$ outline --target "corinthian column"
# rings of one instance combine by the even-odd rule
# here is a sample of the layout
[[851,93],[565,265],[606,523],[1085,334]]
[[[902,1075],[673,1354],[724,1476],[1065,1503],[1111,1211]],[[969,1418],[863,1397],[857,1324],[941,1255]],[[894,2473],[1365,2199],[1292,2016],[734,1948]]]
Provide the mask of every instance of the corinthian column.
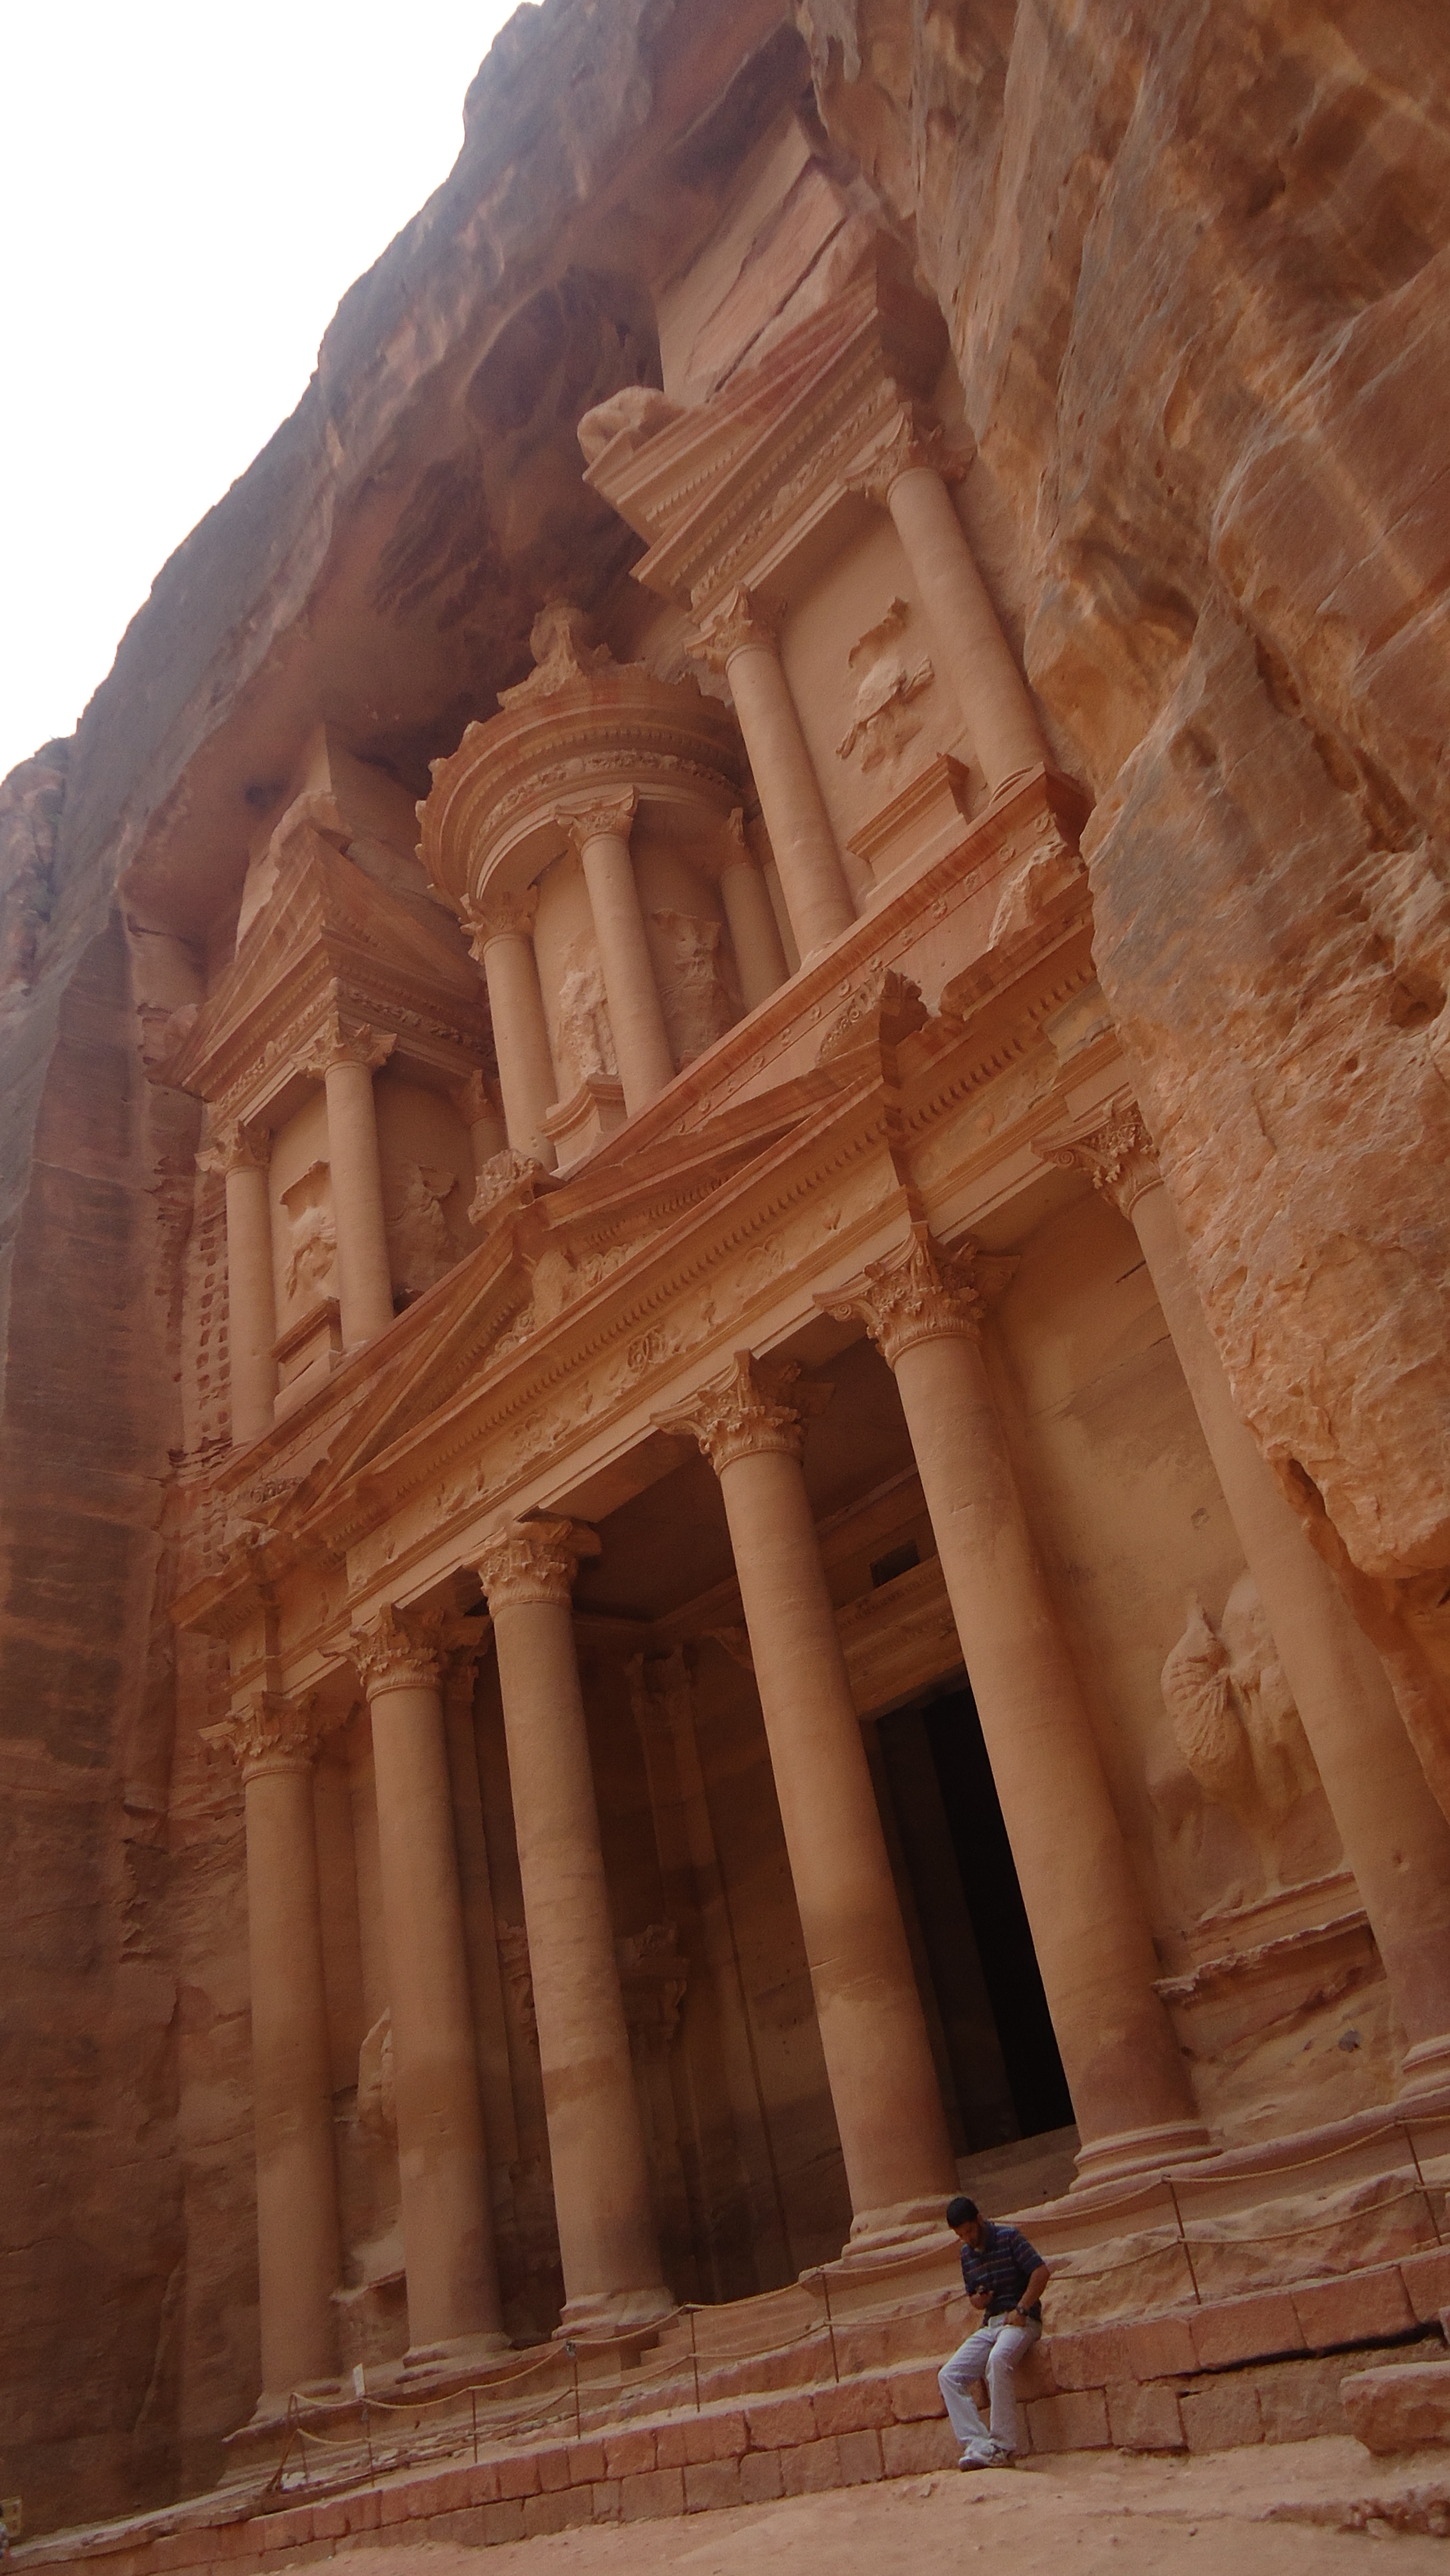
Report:
[[630,852],[630,835],[638,801],[634,790],[562,810],[555,818],[580,858],[587,887],[627,1114],[633,1116],[658,1095],[674,1077],[674,1066]]
[[313,1803],[313,1764],[326,1727],[312,1698],[298,1702],[260,1693],[240,1713],[205,1736],[234,1752],[245,1787],[248,1910],[262,2392],[258,2413],[271,2412],[301,2385],[333,2377],[338,2364],[334,2294],[339,2284],[340,2255],[331,2076]]
[[416,2358],[443,2348],[506,2349],[502,2324],[440,1679],[442,1657],[432,1634],[388,1608],[355,1637],[355,1657],[370,1702],[375,1765],[383,1923],[388,1969],[410,2345]]
[[1158,1962],[1087,1714],[1030,1536],[980,1347],[984,1307],[967,1264],[945,1261],[921,1227],[902,1251],[873,1265],[832,1311],[860,1316],[895,1374],[1083,2143],[1077,2162],[1084,2181],[1165,2164],[1206,2147],[1186,2069],[1155,1985]]
[[694,1435],[720,1479],[851,2199],[853,2245],[878,2244],[941,2225],[942,2199],[956,2187],[945,2119],[892,1873],[800,1463],[807,1421],[832,1392],[791,1364],[768,1366],[741,1352],[727,1376],[705,1387],[666,1427]]
[[394,1319],[373,1080],[374,1073],[391,1052],[396,1039],[367,1027],[349,1027],[335,1020],[307,1061],[306,1071],[325,1082],[329,1162],[339,1285],[340,1317],[343,1348],[350,1351],[377,1337]]
[[557,1089],[533,942],[537,888],[516,894],[492,893],[484,906],[464,911],[474,957],[482,965],[488,992],[508,1143],[517,1152],[552,1170],[557,1157],[542,1122],[554,1101]]
[[941,429],[906,408],[868,469],[855,483],[890,511],[937,642],[941,660],[957,691],[970,740],[990,794],[995,795],[1018,776],[1045,766],[1047,753],[1024,680],[1009,649],[946,486]]
[[722,870],[719,881],[721,898],[731,936],[745,1010],[751,1011],[786,980],[787,970],[778,924],[764,876],[745,840],[743,812],[738,809],[729,818],[737,853]]
[[580,1552],[598,1552],[597,1538],[566,1520],[515,1521],[484,1549],[478,1568],[494,1624],[565,2291],[560,2332],[608,2334],[667,2312],[674,2304],[664,2284],[650,2201],[648,2168],[618,1975],[571,1616],[571,1592]]
[[1044,1159],[1085,1171],[1135,1227],[1248,1567],[1254,1578],[1349,1863],[1374,1933],[1400,2022],[1411,2044],[1405,2060],[1406,2083],[1442,2086],[1450,2076],[1450,1830],[1404,1728],[1389,1676],[1239,1413],[1189,1271],[1183,1238],[1137,1103],[1126,1093],[1087,1131],[1038,1144]]
[[821,791],[777,649],[777,618],[738,587],[702,628],[704,658],[727,675],[783,888],[791,925],[803,961],[833,942],[857,917]]
[[272,1427],[276,1385],[275,1338],[275,1296],[268,1176],[272,1137],[264,1130],[234,1119],[216,1128],[199,1160],[203,1168],[224,1174],[226,1200],[228,1332],[232,1440],[237,1446],[252,1441]]

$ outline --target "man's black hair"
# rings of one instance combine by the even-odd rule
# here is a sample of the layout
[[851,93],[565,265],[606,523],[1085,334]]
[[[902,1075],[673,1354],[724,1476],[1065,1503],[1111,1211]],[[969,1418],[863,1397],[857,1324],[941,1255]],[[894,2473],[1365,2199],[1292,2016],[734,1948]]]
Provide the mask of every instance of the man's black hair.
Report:
[[958,2195],[949,2200],[946,2210],[946,2224],[953,2229],[976,2220],[979,2214],[977,2206],[969,2197]]

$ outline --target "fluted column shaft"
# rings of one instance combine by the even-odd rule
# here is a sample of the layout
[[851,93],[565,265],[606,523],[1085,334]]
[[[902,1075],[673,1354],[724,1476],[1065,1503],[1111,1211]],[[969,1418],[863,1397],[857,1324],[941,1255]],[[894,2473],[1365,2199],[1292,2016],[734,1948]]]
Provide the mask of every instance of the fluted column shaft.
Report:
[[228,1336],[232,1441],[239,1446],[259,1437],[272,1427],[277,1380],[275,1291],[268,1169],[272,1139],[265,1132],[234,1122],[218,1131],[201,1159],[205,1167],[222,1171],[225,1185],[227,1248]]
[[939,425],[922,420],[909,406],[858,484],[891,513],[945,668],[957,693],[973,750],[992,796],[1015,778],[1046,765],[1047,751],[1026,685],[1013,657],[954,506],[942,468],[952,462],[945,456]]
[[1134,1225],[1248,1566],[1253,1575],[1344,1849],[1368,1914],[1400,2021],[1411,2044],[1405,2072],[1443,2083],[1450,2074],[1450,1825],[1431,1791],[1402,1721],[1389,1676],[1240,1415],[1189,1271],[1183,1237],[1136,1102],[1121,1098],[1097,1127],[1064,1145],[1043,1147],[1051,1158],[1086,1170]]
[[248,1914],[261,2358],[264,2412],[300,2386],[334,2376],[337,2366],[335,2292],[339,2284],[340,2246],[331,2075],[313,1802],[313,1764],[322,1729],[312,1705],[259,1694],[244,1713],[207,1734],[234,1752],[245,1784]]
[[581,1547],[598,1542],[566,1521],[515,1522],[486,1549],[478,1564],[494,1625],[566,2300],[561,2331],[608,2332],[664,2312],[673,2304],[663,2281],[650,2197],[648,2167],[620,1988],[571,1616],[571,1588]]
[[764,877],[749,851],[742,846],[739,859],[723,869],[718,884],[734,951],[744,1005],[747,1012],[755,1008],[786,980],[787,966],[774,911]]
[[415,2351],[466,2340],[506,2346],[502,2323],[440,1677],[440,1656],[429,1638],[386,1611],[357,1640],[356,1654],[371,1708],[384,1931],[388,1968],[410,2346]]
[[341,1332],[345,1351],[373,1340],[394,1318],[373,1079],[395,1041],[368,1028],[348,1029],[335,1025],[308,1061],[308,1070],[323,1080],[326,1094],[329,1164],[338,1274]]
[[773,620],[742,590],[737,590],[707,625],[703,637],[706,656],[727,674],[800,955],[806,962],[854,922],[855,910],[816,773],[777,649]]
[[719,1475],[852,2204],[854,2240],[940,2223],[941,2198],[956,2186],[945,2119],[894,1881],[801,1468],[806,1418],[830,1392],[792,1367],[762,1367],[742,1353],[728,1378],[707,1387],[670,1426],[692,1431]]
[[557,1088],[533,941],[537,896],[533,889],[522,897],[496,897],[484,910],[468,915],[474,954],[483,967],[488,992],[508,1145],[552,1170],[556,1151],[542,1124],[555,1099]]
[[637,799],[631,794],[584,809],[570,809],[558,817],[580,858],[587,887],[626,1110],[631,1117],[655,1098],[674,1077],[674,1065],[630,851],[630,835]]
[[1084,2179],[1169,2161],[1206,2143],[1183,2060],[1154,1984],[1159,1964],[1087,1713],[1028,1529],[979,1341],[983,1305],[966,1265],[946,1262],[919,1229],[904,1252],[872,1266],[839,1309],[860,1314],[894,1370],[1079,2127]]

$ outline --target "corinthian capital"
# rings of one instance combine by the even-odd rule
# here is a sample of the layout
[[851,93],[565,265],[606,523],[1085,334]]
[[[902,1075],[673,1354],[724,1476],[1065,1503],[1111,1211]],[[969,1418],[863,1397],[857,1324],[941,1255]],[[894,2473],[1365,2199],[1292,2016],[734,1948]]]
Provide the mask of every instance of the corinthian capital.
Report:
[[266,1169],[271,1159],[272,1137],[266,1129],[251,1122],[235,1119],[213,1121],[206,1142],[197,1154],[198,1167],[205,1172],[224,1175],[237,1169]]
[[233,1753],[244,1781],[271,1774],[309,1772],[323,1738],[343,1721],[348,1711],[340,1708],[326,1715],[321,1712],[317,1694],[311,1692],[296,1701],[277,1694],[259,1693],[221,1724],[202,1730],[202,1741]]
[[829,1302],[829,1311],[840,1321],[859,1316],[887,1362],[894,1369],[903,1353],[917,1343],[945,1339],[979,1339],[985,1315],[985,1297],[978,1277],[975,1249],[950,1257],[935,1244],[925,1226],[916,1225],[905,1247],[867,1266],[860,1280]]
[[628,843],[638,807],[638,792],[632,786],[611,790],[603,789],[588,798],[570,800],[557,808],[553,818],[576,854],[582,857],[586,843],[606,835]]
[[906,404],[894,415],[884,434],[858,468],[847,477],[847,488],[861,493],[884,509],[888,505],[891,486],[906,472],[925,468],[936,472],[943,481],[959,481],[970,466],[970,457],[946,446],[944,428],[916,405]]
[[465,899],[460,906],[460,915],[476,961],[482,964],[487,947],[495,940],[512,937],[532,938],[538,906],[538,887],[534,885],[518,891],[491,890],[485,903]]
[[718,1475],[737,1460],[756,1453],[777,1452],[801,1459],[808,1422],[823,1410],[835,1390],[823,1381],[805,1377],[798,1363],[758,1361],[746,1350],[736,1354],[729,1372],[701,1387],[685,1407],[657,1419],[660,1427],[694,1438]]
[[1137,1199],[1162,1181],[1156,1151],[1137,1104],[1129,1092],[1115,1096],[1106,1115],[1093,1126],[1063,1137],[1038,1139],[1033,1148],[1040,1158],[1061,1168],[1086,1171],[1098,1191],[1111,1198],[1124,1216],[1129,1216]]
[[386,1061],[396,1045],[395,1035],[333,1013],[315,1034],[303,1059],[303,1070],[314,1079],[323,1081],[328,1071],[341,1064],[355,1064],[375,1071]]
[[599,1554],[602,1548],[596,1532],[563,1517],[515,1520],[486,1543],[476,1563],[490,1612],[524,1604],[568,1605],[580,1558]]
[[353,1657],[369,1701],[392,1689],[437,1687],[443,1664],[443,1643],[437,1621],[405,1614],[387,1604],[368,1622],[354,1629],[352,1639]]
[[758,599],[743,586],[736,586],[701,624],[699,651],[711,668],[725,673],[731,658],[740,651],[756,646],[774,653],[783,611],[776,605]]

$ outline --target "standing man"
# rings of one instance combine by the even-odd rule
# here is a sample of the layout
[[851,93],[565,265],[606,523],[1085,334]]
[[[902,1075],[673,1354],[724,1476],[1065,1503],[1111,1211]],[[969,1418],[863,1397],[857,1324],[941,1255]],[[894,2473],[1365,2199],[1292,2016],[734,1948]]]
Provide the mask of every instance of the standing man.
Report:
[[[1041,2296],[1051,2272],[1019,2230],[983,2219],[971,2199],[958,2195],[946,2207],[946,2221],[960,2240],[962,2274],[968,2297],[983,2314],[983,2321],[939,2372],[939,2383],[955,2437],[962,2446],[959,2466],[964,2470],[1010,2465],[1018,2453],[1018,2424],[1014,2377],[1015,2366],[1041,2335]],[[985,2426],[968,2392],[970,2383],[985,2379],[990,2394],[990,2430]]]

